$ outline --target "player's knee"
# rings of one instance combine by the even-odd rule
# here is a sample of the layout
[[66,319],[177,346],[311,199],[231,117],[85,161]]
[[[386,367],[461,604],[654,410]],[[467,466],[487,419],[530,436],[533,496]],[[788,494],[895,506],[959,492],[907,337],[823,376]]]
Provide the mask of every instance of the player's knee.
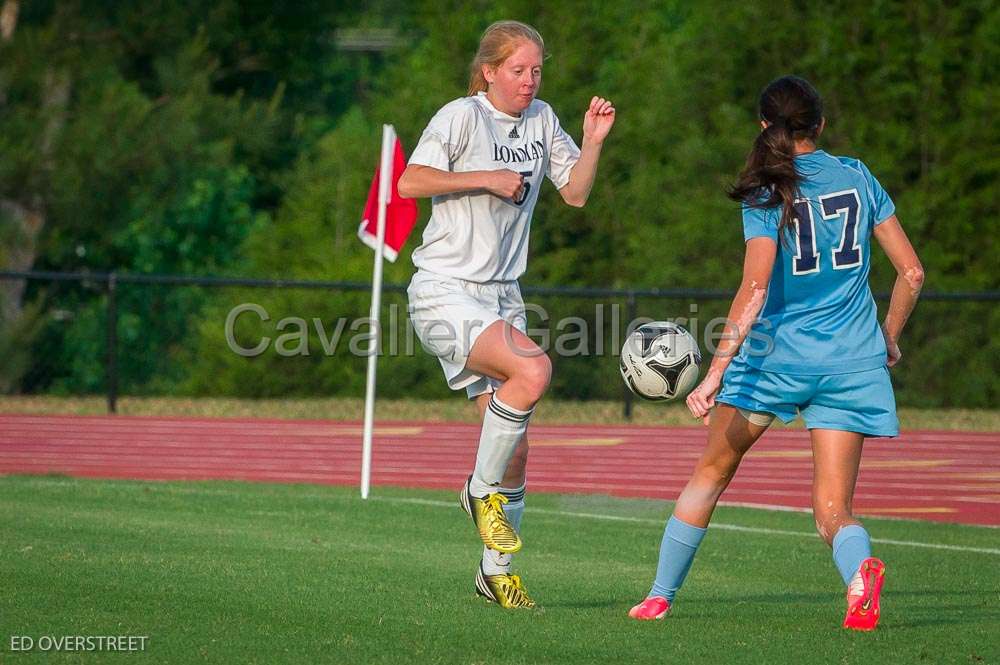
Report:
[[551,362],[547,355],[543,354],[532,358],[524,363],[519,373],[518,378],[533,401],[538,401],[544,394],[551,380],[552,368]]
[[732,452],[732,454],[719,455],[704,461],[699,465],[698,474],[703,481],[720,486],[728,485],[738,468],[742,456]]

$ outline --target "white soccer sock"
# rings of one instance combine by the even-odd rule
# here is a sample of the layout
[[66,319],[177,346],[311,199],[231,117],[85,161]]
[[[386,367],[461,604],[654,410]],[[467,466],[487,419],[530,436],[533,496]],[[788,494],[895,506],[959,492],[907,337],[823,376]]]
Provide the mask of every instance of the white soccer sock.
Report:
[[488,576],[503,574],[509,574],[511,567],[512,555],[508,553],[504,553],[496,551],[484,546],[482,558],[482,563],[483,573]]
[[470,484],[470,491],[472,495],[480,498],[497,491],[501,483],[510,460],[518,444],[525,433],[533,410],[520,410],[505,404],[493,393],[485,413],[477,455],[476,465]]
[[864,580],[859,569],[853,576],[848,585],[848,595],[855,597],[859,597],[864,595],[864,588],[865,590]]
[[516,531],[520,532],[520,526],[525,507],[525,499],[526,483],[516,488],[511,488],[501,487],[498,491],[508,499],[508,503],[504,505],[504,512],[510,522]]
[[[525,484],[517,488],[499,488],[499,492],[508,498],[508,503],[504,505],[504,512],[516,531],[520,532],[520,525],[525,506],[524,498],[525,492]],[[498,552],[484,546],[482,561],[484,574],[489,575],[506,574],[510,572],[512,559],[512,554]]]

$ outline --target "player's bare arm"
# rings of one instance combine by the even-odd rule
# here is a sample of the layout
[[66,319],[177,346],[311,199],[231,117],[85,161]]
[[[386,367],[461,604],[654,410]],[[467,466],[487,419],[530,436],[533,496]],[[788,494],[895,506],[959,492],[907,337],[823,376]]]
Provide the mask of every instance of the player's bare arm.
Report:
[[407,198],[423,198],[469,191],[486,190],[497,196],[514,199],[523,185],[524,176],[508,169],[460,172],[445,171],[428,166],[412,164],[405,169],[398,183],[398,190],[400,195]]
[[745,339],[763,307],[777,250],[777,244],[770,238],[753,238],[747,242],[742,282],[731,304],[725,334],[720,342],[704,379],[687,397],[687,405],[693,416],[704,420],[708,425],[708,413],[714,405],[716,394],[720,388],[723,375]]
[[583,140],[580,157],[571,171],[569,182],[558,191],[565,202],[573,207],[581,207],[586,204],[596,176],[597,167],[603,143],[615,122],[615,109],[611,101],[594,96],[584,116],[583,125]]
[[898,339],[909,317],[915,306],[924,281],[924,273],[922,265],[906,234],[895,215],[875,227],[873,234],[887,255],[897,272],[888,310],[882,327],[886,342],[888,357],[888,366],[892,367],[902,358],[898,343]]

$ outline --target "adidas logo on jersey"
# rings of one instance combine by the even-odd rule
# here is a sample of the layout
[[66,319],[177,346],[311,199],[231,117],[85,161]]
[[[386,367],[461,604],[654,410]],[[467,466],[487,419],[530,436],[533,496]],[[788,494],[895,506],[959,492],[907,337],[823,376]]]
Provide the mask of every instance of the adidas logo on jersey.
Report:
[[515,139],[520,138],[519,134],[517,130],[517,127],[515,125],[509,133],[507,138]]

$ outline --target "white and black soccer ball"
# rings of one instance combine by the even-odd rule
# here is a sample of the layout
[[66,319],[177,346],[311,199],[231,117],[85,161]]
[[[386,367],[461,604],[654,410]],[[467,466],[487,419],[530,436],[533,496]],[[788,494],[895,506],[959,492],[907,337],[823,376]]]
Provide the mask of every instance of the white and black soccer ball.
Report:
[[669,400],[684,396],[693,388],[697,380],[701,357],[697,342],[691,334],[680,326],[670,322],[652,322],[640,326],[626,340],[622,350],[620,366],[621,375],[630,389],[637,395],[648,400],[659,401]]

